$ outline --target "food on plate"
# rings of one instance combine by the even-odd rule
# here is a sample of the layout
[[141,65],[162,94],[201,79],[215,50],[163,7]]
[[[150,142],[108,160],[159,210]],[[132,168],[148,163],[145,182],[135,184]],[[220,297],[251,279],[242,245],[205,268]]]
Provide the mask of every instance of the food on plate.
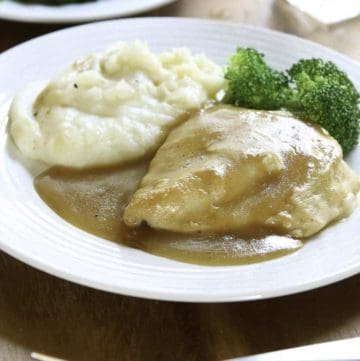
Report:
[[262,55],[257,50],[249,48],[238,48],[235,54],[230,57],[224,75],[228,82],[223,102],[239,106],[250,108],[266,110],[273,110],[280,109],[288,92],[288,80],[286,75],[269,67],[264,60]]
[[93,54],[79,60],[48,84],[32,84],[18,94],[13,101],[10,111],[10,135],[25,156],[48,163],[49,169],[35,177],[34,185],[41,198],[60,216],[76,226],[100,237],[144,250],[151,253],[187,262],[212,265],[251,263],[288,254],[302,247],[302,239],[314,235],[330,223],[348,216],[358,203],[360,191],[360,177],[343,161],[343,154],[353,149],[358,142],[359,128],[359,94],[349,78],[332,63],[317,59],[300,60],[286,72],[275,70],[267,65],[262,54],[253,49],[238,49],[223,70],[204,55],[194,55],[185,47],[158,54],[152,53],[146,43],[136,41],[128,43],[121,42],[102,53]]
[[311,236],[332,221],[347,216],[355,206],[357,194],[360,189],[360,179],[343,160],[341,148],[336,141],[319,127],[304,122],[285,112],[269,112],[244,109],[231,106],[216,106],[196,115],[171,132],[152,160],[148,171],[124,212],[125,223],[132,227],[140,226],[144,222],[153,228],[181,232],[236,232],[245,238],[254,238],[272,234],[284,234],[299,238]]
[[122,220],[123,211],[147,171],[149,160],[144,160],[124,165],[95,169],[77,169],[61,167],[52,167],[37,176],[34,181],[35,188],[43,200],[60,216],[76,226],[103,238],[120,242],[127,239],[126,228]]
[[252,48],[238,48],[237,52],[231,56],[225,74],[228,84],[225,96],[223,101],[234,105],[258,109],[270,109],[274,110],[284,108],[299,116],[318,124],[325,128],[341,145],[344,153],[347,153],[357,145],[360,131],[359,124],[360,115],[359,102],[359,93],[347,75],[337,67],[334,63],[320,59],[303,59],[296,63],[285,73],[272,69],[264,60],[264,55]]
[[147,171],[149,160],[144,160],[120,166],[92,169],[75,169],[60,167],[52,167],[37,176],[34,181],[35,187],[39,195],[49,207],[61,217],[75,226],[99,237],[148,252],[152,254],[189,263],[208,265],[220,265],[245,264],[263,261],[290,254],[302,247],[302,241],[289,237],[273,235],[268,237],[245,240],[236,234],[215,234],[207,233],[199,234],[179,233],[157,230],[145,226],[132,228],[125,225],[123,221],[123,212]]
[[31,85],[16,96],[10,110],[10,133],[19,149],[29,158],[41,160],[51,165],[60,165],[78,168],[100,166],[122,163],[148,156],[163,142],[169,131],[191,112],[197,111],[213,100],[224,84],[224,80],[221,68],[203,55],[192,55],[188,49],[182,48],[158,54],[152,53],[146,44],[138,41],[129,43],[120,42],[103,53],[92,54],[85,58],[78,60],[45,87],[41,85]]

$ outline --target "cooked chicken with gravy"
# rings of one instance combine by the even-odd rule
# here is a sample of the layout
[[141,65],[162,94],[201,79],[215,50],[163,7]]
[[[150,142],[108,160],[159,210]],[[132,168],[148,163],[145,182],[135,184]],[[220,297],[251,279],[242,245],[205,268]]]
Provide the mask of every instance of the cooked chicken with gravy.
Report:
[[151,163],[148,172],[125,210],[124,219],[128,226],[135,227],[145,223],[154,228],[182,232],[197,232],[201,231],[223,233],[237,232],[245,237],[270,234],[286,234],[298,238],[311,236],[332,221],[348,215],[355,205],[360,187],[360,177],[354,173],[342,159],[342,152],[338,143],[321,128],[304,122],[285,112],[258,111],[225,106],[218,106],[202,112],[175,129],[160,148]]

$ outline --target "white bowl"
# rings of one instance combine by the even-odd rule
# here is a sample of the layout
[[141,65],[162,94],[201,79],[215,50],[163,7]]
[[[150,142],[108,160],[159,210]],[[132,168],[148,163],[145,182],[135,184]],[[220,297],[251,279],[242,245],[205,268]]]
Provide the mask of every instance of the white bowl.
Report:
[[[359,86],[360,74],[358,65],[346,57],[316,44],[291,36],[263,29],[247,27],[235,24],[200,20],[175,18],[142,18],[106,22],[80,26],[56,32],[25,43],[0,55],[0,91],[3,95],[0,140],[0,248],[11,255],[37,268],[65,279],[96,288],[122,294],[166,300],[210,302],[217,301],[235,301],[261,299],[294,293],[320,287],[356,274],[360,271],[360,209],[356,210],[349,218],[325,230],[308,242],[297,252],[288,256],[256,264],[238,266],[214,267],[192,265],[159,257],[98,238],[72,226],[58,216],[45,205],[34,190],[32,172],[27,169],[6,134],[6,109],[13,94],[29,82],[49,79],[77,57],[92,52],[101,50],[117,40],[140,39],[149,42],[153,50],[158,51],[186,45],[195,52],[203,52],[219,64],[223,64],[237,46],[256,48],[265,53],[270,64],[282,70],[300,58],[319,57],[331,60],[348,73],[354,82]],[[360,171],[360,149],[359,147],[346,159],[355,170]]]
[[176,0],[98,0],[94,2],[77,3],[60,6],[52,6],[41,4],[28,4],[16,2],[15,0],[0,0],[0,19],[15,20],[15,21],[37,23],[75,23],[92,21],[96,20],[127,16],[152,10],[161,6],[169,4]]

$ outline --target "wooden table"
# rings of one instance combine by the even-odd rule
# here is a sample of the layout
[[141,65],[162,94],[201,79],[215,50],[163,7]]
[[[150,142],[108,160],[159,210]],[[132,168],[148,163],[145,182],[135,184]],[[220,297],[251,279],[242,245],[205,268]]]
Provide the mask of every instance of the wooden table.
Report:
[[[337,284],[306,293],[265,301],[225,304],[192,304],[151,301],[120,296],[89,289],[45,274],[17,261],[4,253],[0,253],[0,361],[16,361],[29,360],[29,351],[36,351],[70,360],[82,361],[145,360],[185,361],[198,360],[210,361],[330,340],[360,336],[360,275]],[[183,0],[171,6],[155,11],[151,15],[191,16],[228,19],[263,26],[286,29],[286,24],[277,13],[272,11],[272,0]],[[355,20],[340,27],[333,27],[330,31],[322,29],[307,35],[311,38],[338,49],[360,60],[360,45],[357,37],[360,32],[359,21]],[[60,28],[60,26],[32,25],[0,21],[0,51],[32,37]]]

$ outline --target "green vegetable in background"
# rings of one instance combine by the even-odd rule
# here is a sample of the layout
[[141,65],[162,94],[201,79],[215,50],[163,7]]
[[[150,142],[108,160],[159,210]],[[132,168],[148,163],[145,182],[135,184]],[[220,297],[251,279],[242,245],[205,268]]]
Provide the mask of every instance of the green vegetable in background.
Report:
[[18,2],[32,4],[36,4],[55,5],[63,5],[75,3],[82,3],[96,1],[98,0],[15,0]]
[[265,63],[263,55],[253,49],[247,48],[239,48],[235,54],[230,58],[225,74],[228,84],[223,102],[251,108],[268,110],[284,108],[299,116],[321,125],[337,140],[342,147],[344,153],[350,152],[358,142],[360,128],[359,127],[360,114],[359,103],[359,94],[352,82],[345,73],[338,69],[334,63],[324,61],[320,59],[311,59],[301,60],[295,64],[285,73],[274,70]]

